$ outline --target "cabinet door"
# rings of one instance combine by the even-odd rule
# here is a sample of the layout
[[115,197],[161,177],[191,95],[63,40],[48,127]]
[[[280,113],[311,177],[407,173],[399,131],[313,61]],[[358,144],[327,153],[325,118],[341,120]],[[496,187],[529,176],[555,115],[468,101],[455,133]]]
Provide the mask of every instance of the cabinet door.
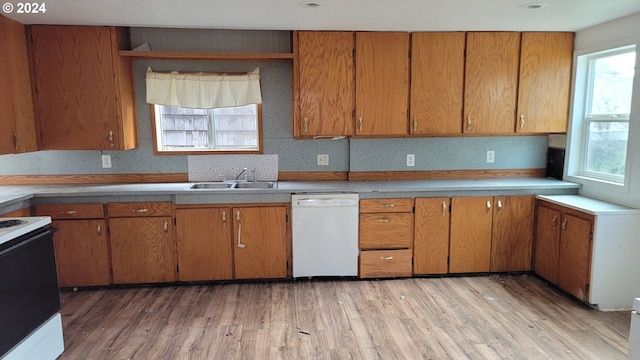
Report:
[[450,258],[449,273],[487,272],[490,270],[491,243],[492,229],[493,197],[453,197],[451,206],[450,251]]
[[442,274],[447,273],[448,269],[449,246],[450,208],[450,198],[417,198],[415,201],[415,208],[414,255],[414,263],[413,274]]
[[517,119],[516,131],[524,133],[554,133],[567,131],[570,95],[574,34],[570,33],[524,32],[522,36],[522,46],[521,51]]
[[562,214],[560,211],[543,206],[538,205],[536,209],[536,234],[534,260],[534,271],[539,275],[554,284],[558,283],[558,254],[560,243],[560,226],[562,219]]
[[494,198],[493,233],[491,244],[492,248],[491,257],[491,272],[518,271],[527,271],[531,270],[531,260],[533,233],[534,196],[498,196]]
[[286,218],[287,212],[285,207],[250,207],[246,208],[234,208],[234,249],[235,279],[282,278],[287,277],[287,243]]
[[232,279],[231,220],[231,208],[208,208],[206,209],[179,209],[175,211],[176,229],[176,240],[178,256],[178,277],[180,281],[192,281]]
[[41,148],[45,150],[54,149],[59,150],[118,149],[122,147],[117,121],[121,119],[122,114],[116,109],[116,86],[114,78],[115,74],[112,51],[117,51],[112,45],[112,29],[104,27],[68,26],[31,26],[33,73],[36,89],[35,107],[41,134]]
[[467,37],[464,100],[464,107],[463,132],[477,134],[502,134],[515,133],[515,118],[520,42],[520,34],[515,32],[468,32]]
[[342,135],[347,136],[353,134],[354,86],[354,67],[353,63],[354,41],[354,34],[350,32],[298,32],[298,51],[297,55],[299,76],[299,124],[302,136],[331,136]]
[[409,56],[409,33],[393,32],[357,32],[356,37],[356,135],[408,135],[408,126]]
[[93,220],[61,220],[52,222],[53,226],[59,229],[54,235],[54,247],[59,287],[87,286],[99,286],[111,284],[110,271],[109,252],[106,231],[106,221],[101,219]]
[[461,32],[443,33],[412,33],[411,67],[410,116],[410,134],[460,134],[462,130],[462,125],[461,121],[464,78],[464,67],[465,33]]
[[175,249],[173,234],[172,217],[141,217],[139,218],[112,218],[109,221],[113,277],[114,284],[173,282],[176,278]]
[[593,228],[593,222],[565,213],[562,220],[559,254],[558,286],[574,296],[580,300],[587,301],[589,297],[588,290],[591,256],[591,236]]
[[2,112],[0,119],[0,154],[25,152],[38,150],[37,146],[35,122],[27,45],[24,25],[0,15],[0,48],[3,54],[0,58],[0,105]]

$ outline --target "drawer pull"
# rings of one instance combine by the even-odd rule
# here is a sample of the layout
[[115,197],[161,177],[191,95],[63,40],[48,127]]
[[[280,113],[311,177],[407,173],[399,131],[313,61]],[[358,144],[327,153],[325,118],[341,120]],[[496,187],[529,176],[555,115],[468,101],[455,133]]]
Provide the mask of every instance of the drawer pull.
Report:
[[487,200],[486,207],[487,211],[491,210],[492,206],[491,204],[491,200]]
[[147,208],[139,208],[141,209],[137,209],[133,210],[133,212],[140,213],[145,213],[149,211]]
[[447,207],[447,203],[444,199],[442,202],[442,215],[445,216],[446,214]]
[[392,208],[396,206],[392,203],[385,203],[383,204],[378,204],[378,207],[383,208]]
[[67,215],[72,215],[77,214],[77,211],[75,210],[68,210],[64,212]]
[[222,214],[222,222],[225,223],[226,223],[226,218],[227,216],[226,211],[223,211]]
[[562,231],[566,231],[567,229],[567,222],[568,218],[565,217],[562,222],[561,227]]
[[556,228],[557,216],[558,215],[554,215],[553,219],[552,220],[552,224],[553,228]]
[[526,115],[522,114],[520,116],[520,128],[521,130],[524,129],[525,125],[525,116]]
[[361,115],[358,120],[359,120],[359,131],[362,132],[363,130],[363,118]]
[[380,259],[383,260],[392,260],[393,258],[393,256],[380,256]]
[[472,128],[472,120],[471,115],[468,115],[467,120],[467,130],[471,130]]
[[391,221],[391,219],[389,218],[380,218],[378,221],[382,223],[390,223]]
[[416,133],[417,131],[417,122],[418,124],[417,118],[418,117],[414,116],[413,121],[413,133]]
[[165,220],[163,228],[166,234],[167,231],[168,233],[168,221]]

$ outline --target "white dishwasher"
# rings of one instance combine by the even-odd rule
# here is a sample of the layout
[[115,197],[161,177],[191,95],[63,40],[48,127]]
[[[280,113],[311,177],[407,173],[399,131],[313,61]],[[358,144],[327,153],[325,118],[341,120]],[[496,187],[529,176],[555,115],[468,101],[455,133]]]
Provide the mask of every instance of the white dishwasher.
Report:
[[292,239],[293,277],[338,276],[357,276],[358,272],[358,194],[300,194],[292,195]]

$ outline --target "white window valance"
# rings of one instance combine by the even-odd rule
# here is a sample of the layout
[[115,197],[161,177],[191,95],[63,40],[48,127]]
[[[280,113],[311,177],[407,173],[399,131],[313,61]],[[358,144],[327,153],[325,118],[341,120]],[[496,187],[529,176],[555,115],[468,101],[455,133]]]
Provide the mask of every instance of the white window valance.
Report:
[[169,73],[155,72],[148,68],[146,74],[146,95],[147,103],[152,104],[175,106],[187,108],[193,108],[208,109],[239,106],[262,103],[261,98],[259,68],[245,74],[184,73],[174,71]]

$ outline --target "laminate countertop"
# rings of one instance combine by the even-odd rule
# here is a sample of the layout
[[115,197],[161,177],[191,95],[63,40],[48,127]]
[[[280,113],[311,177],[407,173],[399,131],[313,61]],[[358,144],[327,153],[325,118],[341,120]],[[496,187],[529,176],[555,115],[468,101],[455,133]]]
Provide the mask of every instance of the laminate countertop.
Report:
[[580,184],[545,178],[495,178],[489,179],[371,181],[279,181],[276,188],[264,189],[220,189],[192,190],[188,187],[194,183],[167,183],[74,185],[0,185],[0,210],[12,205],[28,203],[30,205],[54,203],[101,202],[145,201],[171,201],[177,204],[290,202],[292,194],[309,193],[357,193],[364,198],[418,197],[516,195],[572,195],[578,193]]

